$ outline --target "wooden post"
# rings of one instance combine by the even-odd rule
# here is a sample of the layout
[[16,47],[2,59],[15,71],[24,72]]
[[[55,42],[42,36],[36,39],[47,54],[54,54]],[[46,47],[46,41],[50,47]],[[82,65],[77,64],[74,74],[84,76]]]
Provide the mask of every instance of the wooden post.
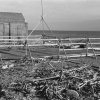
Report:
[[3,38],[4,40],[5,32],[5,24],[3,22]]
[[28,51],[27,53],[28,47],[27,48],[28,44],[27,46],[27,40],[25,40],[25,45],[26,51],[25,49],[26,53],[25,51],[26,57],[28,55]]
[[9,23],[9,39],[11,39],[11,25],[9,21],[8,25]]
[[86,58],[88,55],[88,45],[89,39],[87,37],[86,44]]
[[59,45],[58,57],[60,57],[60,45],[61,41],[62,40],[58,39],[58,47]]
[[44,20],[42,15],[41,21],[43,30],[43,36],[45,36],[44,27]]
[[97,59],[97,57],[94,50],[90,40],[89,41],[90,45],[93,51],[93,53],[96,59]]
[[17,38],[18,40],[19,32],[19,27],[17,25]]
[[0,59],[3,65],[2,54],[3,53],[0,53]]
[[64,46],[62,40],[61,41],[61,45],[63,46],[63,50],[67,59],[68,61],[68,59]]

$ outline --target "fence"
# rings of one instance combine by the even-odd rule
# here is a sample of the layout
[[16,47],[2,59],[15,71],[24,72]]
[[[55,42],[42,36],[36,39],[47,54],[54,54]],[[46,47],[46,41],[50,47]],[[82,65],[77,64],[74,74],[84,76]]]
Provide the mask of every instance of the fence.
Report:
[[[28,40],[25,36],[21,36],[21,38],[19,38],[16,36],[12,36],[9,38],[11,39],[5,38],[9,36],[7,36],[6,35],[4,39],[0,38],[0,47],[7,47],[11,46],[9,47],[18,46],[24,46],[25,45],[25,41],[28,45],[29,46],[60,46],[58,45],[62,46],[61,45],[65,46],[69,46],[74,45],[72,46],[84,44],[85,45],[87,43],[91,45],[93,45],[94,48],[100,48],[100,38],[87,38],[89,39],[85,38],[73,38],[59,39],[49,39],[35,38],[32,39],[28,38]],[[15,37],[17,38],[12,38]]]

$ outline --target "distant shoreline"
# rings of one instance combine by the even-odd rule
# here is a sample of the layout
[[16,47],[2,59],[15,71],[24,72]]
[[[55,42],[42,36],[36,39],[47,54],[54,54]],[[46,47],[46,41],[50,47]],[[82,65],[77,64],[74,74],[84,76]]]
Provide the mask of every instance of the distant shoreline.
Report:
[[[66,37],[75,38],[100,38],[100,31],[62,31],[54,30],[51,32],[48,30],[46,30],[44,31],[45,35],[51,36],[55,36],[59,38],[68,38]],[[31,34],[34,35],[42,35],[43,33],[43,31],[41,30],[36,30]],[[28,30],[28,35],[31,31],[32,30]]]

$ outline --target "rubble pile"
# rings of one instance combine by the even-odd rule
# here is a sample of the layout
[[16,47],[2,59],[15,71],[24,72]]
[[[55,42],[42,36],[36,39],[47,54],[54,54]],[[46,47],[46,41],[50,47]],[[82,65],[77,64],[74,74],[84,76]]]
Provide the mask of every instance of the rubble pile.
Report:
[[36,59],[30,60],[30,59],[26,57],[24,58],[19,60],[11,61],[4,61],[0,66],[0,98],[2,98],[4,100],[99,100],[100,98],[100,67],[92,64],[87,64],[85,63],[81,64],[77,64],[71,61],[64,61],[62,65],[62,61],[57,63],[57,61],[52,61]]

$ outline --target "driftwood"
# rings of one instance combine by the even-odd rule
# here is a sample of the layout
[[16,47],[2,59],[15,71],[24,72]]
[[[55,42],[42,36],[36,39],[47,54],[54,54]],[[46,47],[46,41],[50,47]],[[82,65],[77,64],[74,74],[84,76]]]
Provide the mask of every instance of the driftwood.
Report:
[[[60,76],[55,76],[55,77],[43,78],[35,79],[31,80],[34,82],[36,81],[40,81],[53,80],[59,80],[60,78]],[[27,79],[27,81],[31,81],[29,80]]]

